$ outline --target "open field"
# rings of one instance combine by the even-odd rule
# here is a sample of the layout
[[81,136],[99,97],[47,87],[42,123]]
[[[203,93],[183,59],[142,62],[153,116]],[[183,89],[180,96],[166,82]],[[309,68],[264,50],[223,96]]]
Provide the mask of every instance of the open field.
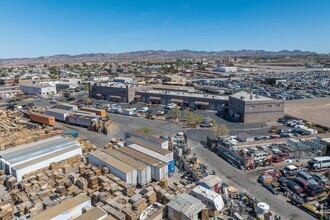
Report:
[[285,114],[297,118],[304,119],[304,120],[313,122],[313,123],[328,127],[330,127],[330,98],[328,97],[326,98],[313,99],[299,100],[294,100],[286,101],[285,104]]

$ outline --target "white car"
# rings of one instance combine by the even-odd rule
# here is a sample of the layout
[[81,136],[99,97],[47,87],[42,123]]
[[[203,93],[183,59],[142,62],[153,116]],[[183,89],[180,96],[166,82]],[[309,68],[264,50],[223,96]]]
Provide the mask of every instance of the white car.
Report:
[[144,113],[148,111],[150,109],[147,107],[142,107],[139,111],[140,113]]

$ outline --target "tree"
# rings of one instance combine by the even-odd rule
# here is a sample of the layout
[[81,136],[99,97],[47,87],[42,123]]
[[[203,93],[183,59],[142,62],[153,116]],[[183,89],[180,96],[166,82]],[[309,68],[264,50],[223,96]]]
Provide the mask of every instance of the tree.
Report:
[[175,107],[171,109],[171,113],[176,119],[177,121],[180,115],[180,110],[176,105]]
[[143,128],[139,128],[138,131],[139,132],[144,134],[148,134],[152,132],[152,129],[149,127],[141,127]]
[[195,113],[188,111],[190,110],[186,110],[185,113],[185,118],[189,125],[190,124],[198,124],[202,122],[203,118],[203,116],[199,114],[193,114]]
[[88,84],[84,84],[84,88],[82,89],[86,92],[85,93],[89,90],[89,88]]
[[218,137],[219,136],[223,136],[228,135],[230,131],[227,125],[223,124],[219,124],[214,126],[213,125],[213,130],[214,134]]

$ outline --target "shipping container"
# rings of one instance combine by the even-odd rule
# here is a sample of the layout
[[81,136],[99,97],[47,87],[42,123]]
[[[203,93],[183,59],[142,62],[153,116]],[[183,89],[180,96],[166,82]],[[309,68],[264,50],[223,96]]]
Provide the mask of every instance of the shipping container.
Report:
[[60,109],[48,109],[50,110],[46,110],[45,113],[46,114],[54,117],[55,119],[56,120],[64,122],[66,121],[68,116],[70,112],[71,111]]
[[97,113],[87,111],[79,110],[71,110],[72,113],[83,114],[87,115],[91,115],[95,116],[96,114]]
[[88,152],[88,162],[93,165],[99,165],[104,166],[109,168],[110,173],[111,173],[118,177],[125,182],[130,184],[137,185],[137,170],[116,159],[105,153],[101,151],[96,151],[92,152]]
[[125,154],[113,149],[107,149],[105,150],[101,150],[104,152],[126,164],[136,169],[137,171],[138,184],[142,186],[146,185],[147,183],[151,182],[151,168],[150,166],[145,164],[130,157]]
[[153,158],[161,161],[167,164],[168,164],[168,174],[173,174],[175,170],[174,161],[174,160],[169,157],[167,157],[163,155],[149,149],[148,149],[136,144],[131,144],[127,146],[127,147],[143,154],[149,156]]
[[58,103],[59,104],[55,105],[55,108],[66,110],[76,110],[79,108],[75,105],[73,105],[65,103]]
[[168,164],[156,159],[141,153],[127,147],[120,147],[122,148],[118,148],[117,150],[133,158],[138,161],[140,161],[145,164],[150,166],[151,168],[151,176],[154,180],[158,181],[165,178],[168,178]]
[[93,118],[85,116],[73,115],[69,115],[68,118],[68,122],[71,124],[83,126],[88,127],[94,123],[97,123],[97,119],[95,118]]
[[30,120],[34,122],[36,122],[47,125],[54,125],[55,123],[55,118],[52,116],[44,114],[41,114],[32,112],[30,113],[29,114]]
[[106,114],[105,110],[93,108],[85,107],[81,107],[80,110],[91,112],[95,113],[97,115],[104,117],[106,116]]

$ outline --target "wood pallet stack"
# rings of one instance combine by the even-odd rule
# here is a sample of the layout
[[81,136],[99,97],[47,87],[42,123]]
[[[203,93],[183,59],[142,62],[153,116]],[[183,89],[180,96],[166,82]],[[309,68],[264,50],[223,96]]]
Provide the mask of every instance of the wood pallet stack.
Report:
[[13,205],[11,204],[7,204],[0,206],[0,219],[5,220],[11,220],[12,218],[13,210],[14,212]]

